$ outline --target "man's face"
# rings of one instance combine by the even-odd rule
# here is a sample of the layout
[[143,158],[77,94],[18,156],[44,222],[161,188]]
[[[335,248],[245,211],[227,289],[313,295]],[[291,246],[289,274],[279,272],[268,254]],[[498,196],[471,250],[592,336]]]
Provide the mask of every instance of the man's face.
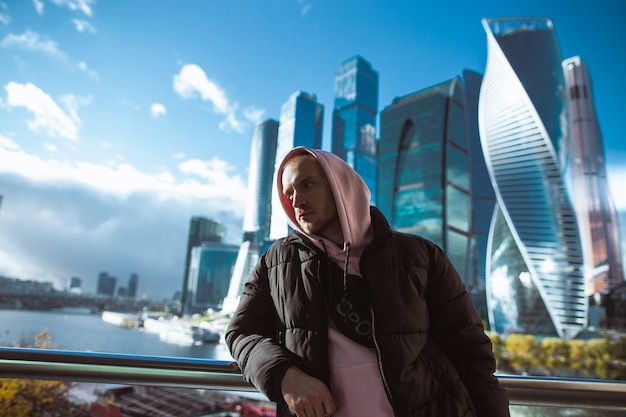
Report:
[[299,155],[288,161],[283,171],[282,178],[282,192],[290,201],[295,213],[295,220],[306,234],[324,237],[338,244],[343,244],[343,236],[334,198],[326,176],[316,159],[309,155]]

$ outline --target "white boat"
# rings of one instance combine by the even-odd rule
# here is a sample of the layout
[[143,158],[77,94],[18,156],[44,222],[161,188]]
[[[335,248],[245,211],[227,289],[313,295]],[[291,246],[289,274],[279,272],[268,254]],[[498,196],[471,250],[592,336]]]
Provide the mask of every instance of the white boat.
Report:
[[173,326],[166,330],[162,331],[159,335],[160,339],[166,342],[179,344],[186,345],[200,345],[204,343],[202,332],[198,330],[193,330],[189,328],[175,326]]
[[171,326],[172,320],[161,317],[144,316],[143,321],[143,330],[146,332],[159,334],[163,332],[168,330]]
[[168,342],[190,345],[195,345],[207,343],[219,343],[222,334],[216,330],[202,326],[190,321],[176,318],[165,318],[161,317],[157,318],[149,317],[145,317],[143,324],[144,331],[158,334],[161,340]]
[[141,320],[138,316],[134,314],[114,312],[108,311],[103,311],[101,317],[103,321],[112,324],[122,327],[129,328],[137,328],[141,326]]

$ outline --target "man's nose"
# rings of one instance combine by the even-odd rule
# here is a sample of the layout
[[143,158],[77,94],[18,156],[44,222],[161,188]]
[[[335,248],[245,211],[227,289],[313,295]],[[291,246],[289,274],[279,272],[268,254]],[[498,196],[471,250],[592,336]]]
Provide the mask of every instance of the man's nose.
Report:
[[303,195],[300,193],[294,192],[293,196],[292,197],[292,204],[294,208],[303,206],[306,202]]

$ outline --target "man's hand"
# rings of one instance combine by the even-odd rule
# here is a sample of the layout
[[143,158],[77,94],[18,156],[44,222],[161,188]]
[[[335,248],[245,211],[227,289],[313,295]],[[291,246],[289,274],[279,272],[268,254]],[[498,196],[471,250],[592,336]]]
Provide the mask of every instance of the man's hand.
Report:
[[335,412],[336,408],[334,400],[326,385],[319,380],[308,375],[296,367],[290,367],[286,372],[281,383],[281,388],[283,396],[291,411],[299,417],[320,417],[329,416]]

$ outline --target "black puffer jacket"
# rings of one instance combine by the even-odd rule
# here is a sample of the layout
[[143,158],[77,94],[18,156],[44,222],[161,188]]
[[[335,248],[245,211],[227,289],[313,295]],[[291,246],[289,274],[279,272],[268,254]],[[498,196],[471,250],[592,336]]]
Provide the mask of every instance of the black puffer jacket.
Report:
[[[360,270],[371,291],[373,303],[375,342],[382,378],[396,416],[470,416],[493,417],[508,416],[508,397],[493,374],[495,365],[489,338],[485,335],[481,321],[455,269],[441,250],[431,242],[416,236],[392,232],[383,216],[376,208],[372,208],[372,224],[374,228],[374,241],[361,256]],[[328,259],[307,238],[293,231],[287,238],[277,241],[264,255],[246,284],[240,304],[227,330],[226,341],[245,378],[279,405],[279,415],[291,415],[282,398],[280,383],[287,368],[293,364],[328,384],[327,317],[323,293]]]

